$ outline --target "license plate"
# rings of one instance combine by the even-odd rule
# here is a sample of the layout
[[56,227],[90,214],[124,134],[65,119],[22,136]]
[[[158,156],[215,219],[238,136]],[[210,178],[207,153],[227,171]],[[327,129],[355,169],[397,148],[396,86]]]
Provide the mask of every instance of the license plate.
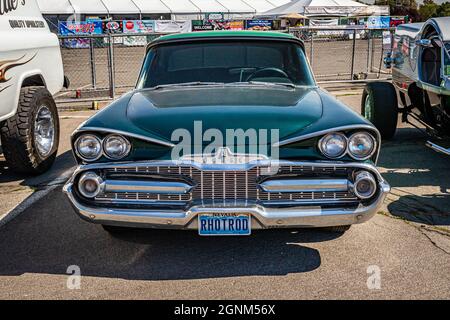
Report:
[[247,236],[251,235],[251,218],[249,214],[236,214],[203,214],[199,215],[199,234],[202,236]]

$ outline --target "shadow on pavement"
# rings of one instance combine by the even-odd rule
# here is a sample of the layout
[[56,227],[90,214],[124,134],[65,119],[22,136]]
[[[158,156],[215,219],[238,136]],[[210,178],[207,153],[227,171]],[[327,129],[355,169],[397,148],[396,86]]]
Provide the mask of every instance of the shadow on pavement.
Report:
[[[424,145],[429,138],[416,129],[400,129],[394,140],[383,144],[379,166],[384,168],[388,171],[383,173],[383,177],[391,184],[393,197],[399,197],[399,199],[389,204],[388,208],[391,214],[410,221],[431,225],[450,225],[450,157],[435,152]],[[441,193],[435,193],[437,188]]]
[[69,266],[75,265],[81,268],[82,275],[135,280],[158,280],[203,279],[248,276],[268,276],[310,272],[321,266],[321,256],[317,250],[304,246],[305,243],[314,243],[334,240],[343,235],[311,230],[306,230],[295,232],[291,230],[274,230],[255,233],[252,237],[242,238],[201,238],[194,232],[151,230],[136,230],[128,232],[119,238],[112,237],[99,226],[87,223],[78,218],[61,192],[56,192],[52,195],[42,199],[16,219],[0,229],[0,276],[12,276],[30,273],[65,275]]
[[1,157],[0,164],[0,183],[10,183],[17,182],[24,186],[37,187],[44,186],[51,182],[57,178],[63,173],[77,164],[74,159],[71,150],[64,153],[59,155],[50,171],[39,176],[32,177],[23,175],[20,175],[15,173],[9,169],[7,163]]

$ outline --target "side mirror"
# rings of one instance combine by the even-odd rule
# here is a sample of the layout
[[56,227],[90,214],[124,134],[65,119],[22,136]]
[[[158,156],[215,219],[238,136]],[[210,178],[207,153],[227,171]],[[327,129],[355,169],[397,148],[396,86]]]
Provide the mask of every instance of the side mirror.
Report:
[[420,39],[415,42],[417,46],[419,46],[427,48],[432,47],[432,41],[429,39]]

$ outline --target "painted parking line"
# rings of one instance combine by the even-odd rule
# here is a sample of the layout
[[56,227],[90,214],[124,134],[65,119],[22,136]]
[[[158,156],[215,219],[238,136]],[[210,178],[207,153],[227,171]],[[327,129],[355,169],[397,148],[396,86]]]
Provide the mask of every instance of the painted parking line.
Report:
[[13,220],[22,214],[22,213],[56,189],[61,188],[64,183],[69,179],[75,169],[71,168],[64,172],[52,181],[47,184],[43,189],[37,191],[32,194],[27,198],[5,214],[0,214],[0,228]]

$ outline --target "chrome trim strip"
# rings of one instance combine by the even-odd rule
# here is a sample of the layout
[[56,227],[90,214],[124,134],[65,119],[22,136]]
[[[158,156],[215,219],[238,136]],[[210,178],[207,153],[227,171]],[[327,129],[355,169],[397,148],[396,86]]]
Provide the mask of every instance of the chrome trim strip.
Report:
[[130,137],[138,139],[152,143],[161,145],[166,146],[171,148],[175,147],[175,144],[160,140],[137,134],[133,134],[131,133],[113,129],[106,128],[88,127],[84,127],[76,130],[72,135],[73,136],[76,134],[83,132],[98,132],[114,134],[122,135],[125,137]]
[[81,165],[76,169],[74,174],[75,176],[84,171],[103,169],[112,169],[116,168],[127,169],[139,167],[161,167],[165,166],[170,167],[193,167],[201,171],[247,171],[257,167],[263,167],[267,168],[268,174],[263,173],[260,175],[270,175],[269,172],[277,173],[277,171],[270,171],[283,166],[299,166],[321,168],[325,167],[344,168],[350,168],[366,170],[375,174],[380,182],[383,180],[382,176],[374,165],[368,163],[354,162],[347,162],[317,161],[313,162],[280,161],[273,161],[269,160],[249,162],[248,164],[233,165],[220,164],[216,165],[206,165],[201,163],[189,161],[174,161],[166,160],[164,161],[143,161],[129,162],[107,163],[101,163]]
[[344,179],[296,179],[294,180],[270,180],[260,184],[261,188],[266,192],[273,193],[286,193],[309,192],[344,192],[348,191],[351,184],[350,180]]
[[193,187],[187,184],[179,182],[151,181],[135,181],[109,180],[104,181],[104,193],[144,193],[155,194],[180,195],[189,193]]
[[450,156],[450,148],[446,149],[445,148],[433,143],[429,141],[426,144],[426,146],[437,152]]

